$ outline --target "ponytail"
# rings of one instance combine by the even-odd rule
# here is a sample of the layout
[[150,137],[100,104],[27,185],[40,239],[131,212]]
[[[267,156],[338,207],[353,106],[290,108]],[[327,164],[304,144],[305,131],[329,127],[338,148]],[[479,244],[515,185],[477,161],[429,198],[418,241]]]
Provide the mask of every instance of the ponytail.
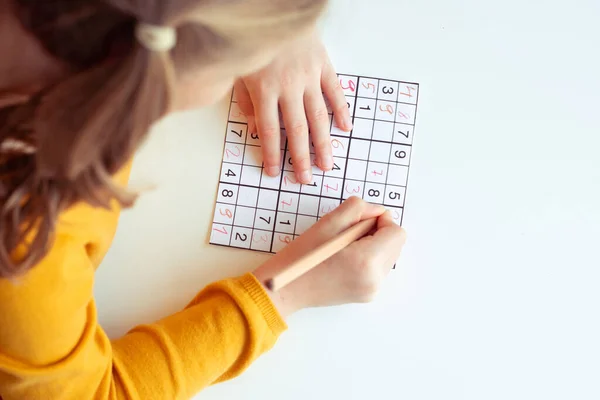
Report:
[[113,183],[112,176],[128,162],[147,134],[151,126],[169,111],[174,76],[172,63],[167,52],[153,52],[134,42],[127,55],[107,60],[99,65],[77,73],[37,96],[25,105],[0,110],[0,139],[4,144],[8,138],[27,141],[35,149],[30,155],[19,152],[1,155],[0,192],[0,278],[10,277],[26,272],[44,256],[51,241],[58,215],[75,202],[84,201],[94,206],[108,208],[113,198],[123,206],[130,206],[136,197]]
[[[53,0],[12,0],[17,16],[26,30],[37,39],[47,53],[71,68],[69,77],[35,95],[28,103],[0,109],[0,278],[8,278],[27,272],[45,255],[54,235],[58,215],[76,202],[85,202],[98,207],[109,207],[113,199],[123,206],[131,205],[135,197],[113,183],[112,176],[127,163],[146,136],[152,124],[165,115],[171,106],[175,67],[178,74],[205,65],[232,63],[257,52],[260,48],[292,37],[315,21],[325,8],[326,0]],[[155,30],[156,26],[178,26],[179,43],[170,53],[174,31],[169,28]],[[165,39],[148,44],[145,40],[152,40],[152,31]],[[136,30],[138,20],[148,25],[152,29]]]

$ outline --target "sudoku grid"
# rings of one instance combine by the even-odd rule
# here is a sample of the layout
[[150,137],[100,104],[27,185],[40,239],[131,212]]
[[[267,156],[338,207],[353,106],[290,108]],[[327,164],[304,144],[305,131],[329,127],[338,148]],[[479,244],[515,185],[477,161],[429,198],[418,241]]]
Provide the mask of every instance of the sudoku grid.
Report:
[[402,224],[418,100],[419,85],[415,83],[339,74],[341,86],[345,93],[354,128],[350,133],[338,128],[328,104],[334,165],[332,171],[324,172],[314,165],[314,149],[311,144],[311,159],[313,166],[313,183],[309,185],[299,184],[295,176],[283,125],[281,132],[281,175],[274,178],[264,174],[261,148],[258,134],[248,133],[247,119],[238,104],[235,91],[232,95],[218,193],[210,239],[211,244],[275,253],[283,248],[351,196],[358,196],[372,203],[382,204],[390,210],[396,223]]

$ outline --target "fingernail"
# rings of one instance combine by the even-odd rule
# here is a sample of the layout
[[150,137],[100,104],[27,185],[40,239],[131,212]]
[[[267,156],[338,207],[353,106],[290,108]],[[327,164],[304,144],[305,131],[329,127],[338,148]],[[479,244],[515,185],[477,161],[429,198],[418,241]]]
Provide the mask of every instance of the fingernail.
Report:
[[266,167],[266,170],[265,168],[267,175],[268,175],[272,177],[278,176],[280,172],[280,169],[277,167]]
[[351,131],[353,129],[353,125],[351,117],[349,117],[343,122],[345,123],[345,127],[347,131]]
[[299,178],[301,182],[307,184],[311,183],[312,179],[312,174],[309,170],[305,170],[301,172]]
[[382,214],[382,215],[387,211],[388,211],[386,207],[382,205],[376,204],[374,204],[370,203],[377,212]]
[[319,166],[323,169],[330,170],[332,167],[333,169],[333,160],[332,156],[328,155],[326,155],[320,158]]

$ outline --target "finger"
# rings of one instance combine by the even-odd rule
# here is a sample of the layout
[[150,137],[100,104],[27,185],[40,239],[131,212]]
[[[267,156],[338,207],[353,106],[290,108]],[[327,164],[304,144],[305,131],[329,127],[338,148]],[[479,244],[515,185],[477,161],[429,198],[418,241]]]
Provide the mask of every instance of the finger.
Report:
[[315,148],[316,158],[316,163],[318,167],[325,171],[330,171],[333,167],[333,161],[331,144],[330,139],[330,131],[329,116],[323,96],[319,89],[307,91],[304,99],[306,111],[310,128],[311,139]]
[[346,131],[352,130],[352,122],[348,108],[347,101],[342,88],[341,87],[339,79],[331,63],[327,63],[322,73],[322,88],[324,93],[327,97],[332,107],[337,126]]
[[337,235],[361,221],[367,219],[379,217],[386,212],[385,207],[367,202],[357,197],[351,197],[343,203],[335,210],[323,218],[314,226],[309,229],[306,236],[317,237],[323,237],[327,240]]
[[262,148],[264,167],[266,174],[272,177],[279,175],[281,168],[280,128],[277,97],[273,96],[262,95],[259,97],[254,93],[250,92],[255,105],[255,122]]
[[370,250],[377,255],[380,263],[384,264],[395,263],[399,257],[407,238],[406,231],[402,228],[396,225],[390,212],[386,211],[383,215],[379,216],[376,232],[371,236],[366,237],[360,240],[361,245],[376,246]]
[[234,88],[236,96],[236,100],[242,112],[247,116],[254,116],[254,107],[252,102],[251,97],[246,85],[242,79],[238,79],[234,84]]
[[309,146],[310,144],[307,117],[302,97],[290,97],[292,96],[281,99],[280,103],[287,134],[288,141],[288,145],[297,179],[304,184],[308,184],[312,183],[312,172]]

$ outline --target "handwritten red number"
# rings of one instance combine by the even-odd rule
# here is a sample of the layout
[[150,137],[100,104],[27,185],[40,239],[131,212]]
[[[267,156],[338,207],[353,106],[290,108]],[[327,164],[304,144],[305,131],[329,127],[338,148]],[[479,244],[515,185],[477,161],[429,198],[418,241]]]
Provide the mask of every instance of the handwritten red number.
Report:
[[332,147],[336,149],[340,147],[343,149],[345,149],[345,147],[342,142],[336,139],[332,139],[334,140],[331,140]]
[[366,89],[371,89],[373,94],[374,93],[375,93],[376,88],[374,84],[370,83],[367,84],[363,83],[362,82],[362,86]]
[[384,106],[382,105],[380,105],[380,110],[383,112],[387,112],[391,115],[393,115],[394,111],[393,107],[392,106],[388,104],[384,109]]
[[237,158],[239,158],[241,154],[241,150],[239,147],[235,146],[235,148],[237,151],[237,153],[235,153],[229,149],[226,149],[226,156],[229,160],[230,156],[231,155],[232,155]]
[[372,174],[375,176],[379,175],[382,176],[383,176],[383,170],[382,170],[379,172],[378,172],[374,170],[373,172],[372,170]]
[[402,92],[400,94],[408,97],[411,98],[413,97],[412,92],[412,91],[416,90],[412,87],[408,86],[406,86],[408,93]]
[[224,214],[223,209],[220,209],[220,213],[222,216],[226,216],[230,219],[234,218],[233,217],[233,216],[232,212],[228,209],[227,208]]
[[288,206],[291,207],[292,205],[293,200],[291,198],[288,203],[284,200],[281,201],[282,207],[282,209],[286,207],[284,206]]
[[352,190],[353,191],[349,190],[349,184],[347,184],[346,187],[346,192],[351,193],[349,194],[360,193],[361,187],[362,186],[356,186],[358,187]]
[[330,187],[329,184],[325,184],[324,186],[327,190],[328,193],[330,190],[330,189],[334,191],[338,191],[339,189],[339,184],[336,184],[336,186],[334,189],[331,185]]
[[340,84],[343,90],[347,90],[349,89],[353,92],[355,92],[356,88],[354,81],[350,80],[348,82],[348,86],[345,87],[342,80],[340,78]]
[[293,241],[292,240],[290,236],[285,236],[279,235],[279,240],[284,243],[289,244]]
[[410,120],[410,116],[399,111],[398,114],[398,116],[407,120]]
[[214,228],[213,230],[220,233],[227,235],[228,233],[225,227],[222,227],[222,230],[217,228]]
[[257,237],[255,234],[253,238],[255,243],[261,243],[259,242],[267,243],[268,237],[265,235],[263,235],[257,238]]

